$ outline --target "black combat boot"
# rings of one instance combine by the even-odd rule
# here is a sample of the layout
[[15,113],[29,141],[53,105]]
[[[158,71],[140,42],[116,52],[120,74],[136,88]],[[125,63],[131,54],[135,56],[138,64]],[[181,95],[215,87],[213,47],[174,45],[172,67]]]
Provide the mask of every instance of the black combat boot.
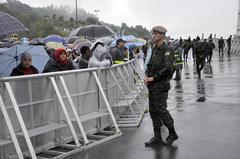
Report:
[[174,128],[173,126],[173,128],[169,128],[169,135],[166,139],[166,143],[169,145],[171,145],[174,141],[178,139],[178,136]]
[[162,139],[161,135],[160,128],[154,128],[154,137],[153,137],[147,142],[145,142],[145,146],[148,147],[150,147],[158,144],[159,145],[164,145],[165,144]]

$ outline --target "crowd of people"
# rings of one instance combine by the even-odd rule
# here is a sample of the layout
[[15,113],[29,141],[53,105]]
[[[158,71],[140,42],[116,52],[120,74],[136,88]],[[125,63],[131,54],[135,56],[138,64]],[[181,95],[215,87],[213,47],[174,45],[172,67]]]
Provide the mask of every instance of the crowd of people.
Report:
[[[176,73],[174,80],[180,80],[181,78],[181,72],[183,63],[188,61],[188,56],[191,49],[192,51],[192,58],[194,62],[195,65],[196,63],[196,71],[199,77],[201,77],[201,72],[205,65],[206,64],[211,64],[212,59],[213,51],[216,47],[213,41],[212,34],[211,34],[208,39],[203,39],[202,41],[198,35],[195,39],[191,40],[191,37],[187,38],[189,39],[183,40],[181,37],[179,40],[175,41],[171,44],[174,48],[175,51]],[[219,56],[223,56],[224,52],[225,43],[223,37],[222,37],[218,40],[218,44]],[[231,34],[230,36],[226,41],[228,49],[227,53],[230,54],[231,48],[232,38]]]
[[[137,47],[131,47],[129,50],[125,45],[126,41],[120,38],[121,39],[116,40],[116,46],[111,48],[106,47],[103,42],[96,42],[91,48],[88,46],[83,46],[79,49],[80,53],[76,50],[61,48],[54,49],[46,47],[46,51],[50,58],[43,70],[42,73],[54,72],[70,70],[79,69],[84,69],[96,67],[109,67],[114,64],[119,64],[124,63],[124,61],[132,59],[140,55],[141,53]],[[26,52],[22,54],[20,60],[20,64],[15,68],[13,70],[10,76],[28,75],[33,74],[38,74],[39,70],[32,65],[32,55]],[[141,57],[145,57],[142,54]]]
[[[116,41],[116,46],[112,47],[113,48],[106,47],[104,43],[98,42],[91,48],[88,46],[83,46],[79,49],[79,53],[75,50],[60,48],[55,50],[51,48],[46,47],[46,51],[50,58],[43,71],[43,73],[70,70],[79,69],[83,69],[95,67],[109,67],[114,64],[120,64],[127,60],[130,60],[136,57],[140,58],[145,64],[145,71],[148,62],[149,62],[153,45],[153,43],[149,41],[144,45],[140,47],[133,47],[127,48],[125,45],[126,41],[121,38]],[[199,77],[201,77],[201,71],[204,67],[205,64],[210,64],[212,60],[213,50],[216,47],[213,41],[212,35],[210,35],[208,39],[201,40],[199,36],[192,40],[190,36],[188,39],[183,40],[182,38],[175,40],[168,40],[167,44],[173,48],[175,53],[175,75],[174,80],[181,80],[181,74],[183,66],[183,63],[188,61],[189,55],[190,50],[192,50],[192,58],[196,66],[196,71]],[[40,73],[31,63],[32,56],[28,53],[24,53],[21,58],[21,63],[12,71],[11,76],[24,75],[35,74]],[[223,56],[223,50],[225,46],[225,40],[221,37],[218,41],[219,56]],[[230,36],[226,41],[228,49],[227,53],[230,53],[232,36]]]

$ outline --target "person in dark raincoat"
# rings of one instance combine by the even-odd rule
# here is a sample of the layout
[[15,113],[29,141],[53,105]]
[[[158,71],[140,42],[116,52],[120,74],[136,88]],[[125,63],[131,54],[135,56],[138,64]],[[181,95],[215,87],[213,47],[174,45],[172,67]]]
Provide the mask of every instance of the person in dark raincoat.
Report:
[[205,44],[204,42],[197,42],[196,49],[196,70],[198,74],[198,77],[201,78],[201,72],[204,67],[205,63],[206,53],[205,54],[206,49]]
[[124,62],[124,57],[125,59],[124,52],[125,44],[126,40],[125,42],[124,40],[120,38],[120,40],[119,38],[116,42],[116,46],[112,49],[110,53],[111,53],[112,58],[115,64],[119,64]]
[[76,68],[73,65],[73,63],[67,59],[67,54],[65,49],[61,48],[54,50],[54,60],[48,62],[43,71],[43,73],[52,72],[64,71],[69,70],[73,70]]
[[230,54],[232,41],[232,36],[231,34],[227,40],[228,52],[228,54]]
[[84,46],[80,49],[81,51],[81,56],[79,60],[79,69],[83,69],[88,68],[88,63],[91,56],[91,51],[89,47],[88,46]]
[[191,49],[191,42],[188,38],[188,40],[185,40],[183,47],[184,51],[184,61],[186,61],[187,62],[189,50]]
[[210,39],[207,46],[207,63],[209,63],[210,64],[212,59],[213,51],[213,50],[215,47],[214,43],[213,43],[212,39]]
[[221,52],[223,56],[223,51],[225,44],[223,38],[224,37],[221,37],[218,42],[219,53],[219,57],[221,54]]

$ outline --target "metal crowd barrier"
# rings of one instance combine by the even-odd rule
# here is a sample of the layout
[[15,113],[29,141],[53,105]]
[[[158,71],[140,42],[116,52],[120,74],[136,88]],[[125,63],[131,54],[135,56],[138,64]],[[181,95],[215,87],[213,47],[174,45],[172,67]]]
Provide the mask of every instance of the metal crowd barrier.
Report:
[[5,78],[1,79],[0,94],[0,154],[0,159],[12,159],[17,158],[21,159],[25,158],[42,159],[50,158],[53,159],[63,158],[75,153],[118,137],[122,134],[119,127],[139,126],[147,104],[146,89],[143,83],[143,74],[136,59],[120,65],[115,65],[110,68],[99,68],[43,74]]

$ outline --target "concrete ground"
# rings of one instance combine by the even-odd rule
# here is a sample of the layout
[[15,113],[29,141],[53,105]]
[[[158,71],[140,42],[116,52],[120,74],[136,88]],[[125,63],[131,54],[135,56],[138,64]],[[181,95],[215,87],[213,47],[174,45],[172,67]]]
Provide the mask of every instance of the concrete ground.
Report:
[[[218,52],[214,52],[212,64],[205,67],[203,71],[202,78],[198,80],[191,58],[189,60],[184,66],[182,80],[178,82],[172,80],[172,88],[169,94],[169,99],[168,101],[169,109],[175,121],[175,124],[179,139],[175,142],[173,147],[164,147],[156,146],[152,148],[146,148],[143,143],[153,136],[151,119],[148,114],[146,114],[139,128],[132,128],[122,129],[123,133],[123,136],[70,157],[68,159],[240,159],[240,55],[233,55],[229,56],[225,54],[223,58],[218,56]],[[166,138],[167,133],[168,133],[165,127],[162,132]]]

